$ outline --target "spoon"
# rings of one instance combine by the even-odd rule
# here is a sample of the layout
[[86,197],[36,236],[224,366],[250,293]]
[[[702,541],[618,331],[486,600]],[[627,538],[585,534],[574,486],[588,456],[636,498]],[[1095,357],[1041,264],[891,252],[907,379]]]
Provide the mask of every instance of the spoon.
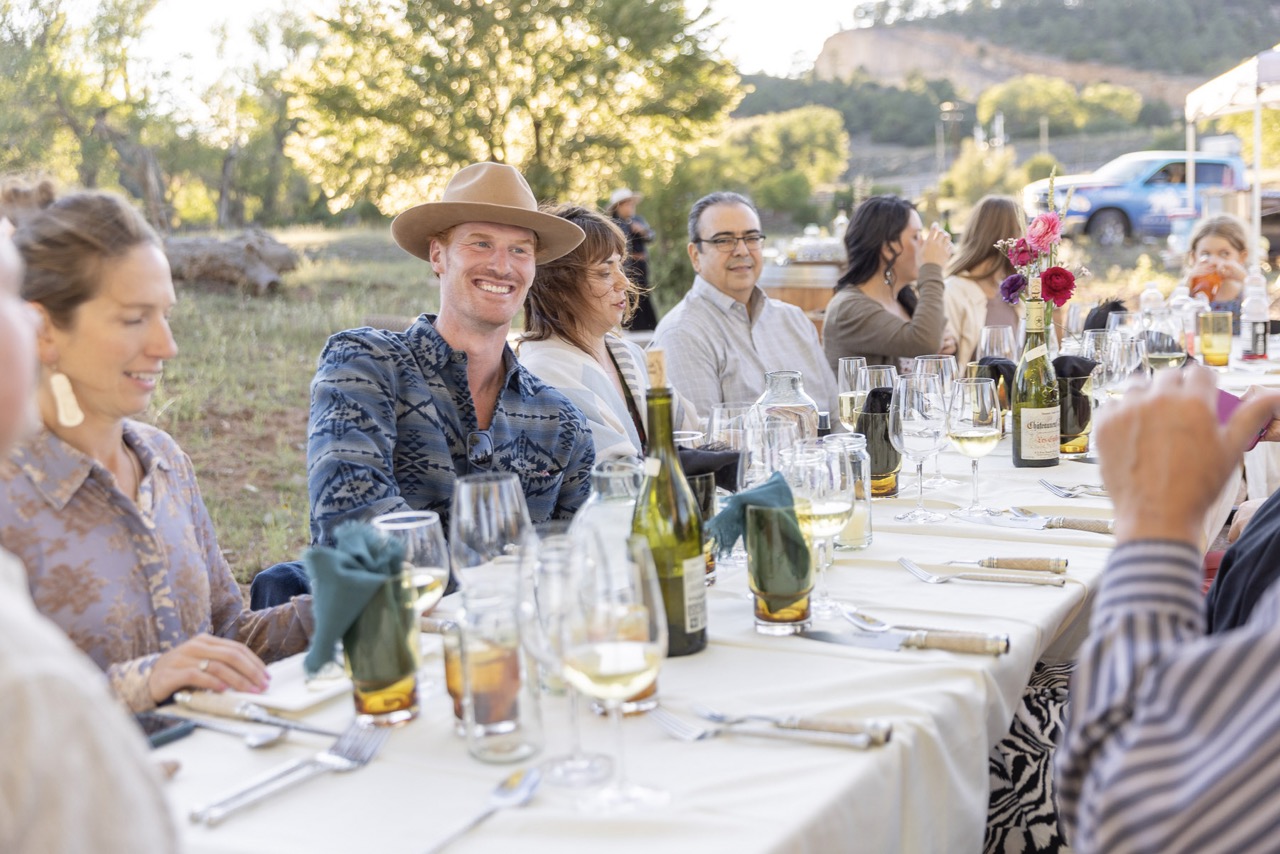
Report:
[[243,728],[226,724],[202,720],[189,718],[195,726],[224,734],[241,737],[245,745],[251,749],[259,749],[272,746],[280,742],[287,736],[288,730],[284,728],[273,728],[260,730]]
[[521,806],[530,800],[541,782],[542,771],[537,766],[515,771],[500,782],[490,794],[486,808],[462,827],[428,850],[427,854],[436,854],[446,848],[500,809]]

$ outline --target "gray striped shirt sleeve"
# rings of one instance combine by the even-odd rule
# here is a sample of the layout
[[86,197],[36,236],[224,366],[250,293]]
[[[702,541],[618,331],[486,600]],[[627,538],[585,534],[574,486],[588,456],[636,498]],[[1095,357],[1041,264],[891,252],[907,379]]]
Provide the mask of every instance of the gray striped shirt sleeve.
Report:
[[1090,638],[1081,649],[1071,693],[1071,718],[1056,758],[1060,815],[1075,852],[1215,852],[1280,851],[1280,814],[1272,795],[1280,788],[1280,655],[1280,595],[1273,587],[1258,605],[1246,627],[1221,635],[1205,636],[1199,552],[1181,543],[1148,541],[1123,544],[1113,552],[1098,595]]

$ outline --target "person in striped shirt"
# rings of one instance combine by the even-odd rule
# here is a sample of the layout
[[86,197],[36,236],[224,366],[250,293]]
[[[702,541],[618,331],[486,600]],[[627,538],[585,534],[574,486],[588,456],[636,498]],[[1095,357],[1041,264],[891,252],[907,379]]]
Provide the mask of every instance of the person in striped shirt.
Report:
[[1104,415],[1097,429],[1103,479],[1116,507],[1116,542],[1097,594],[1090,636],[1081,649],[1071,691],[1072,713],[1056,758],[1060,818],[1076,852],[1229,852],[1280,851],[1280,815],[1272,794],[1280,788],[1280,638],[1280,588],[1272,586],[1244,626],[1222,634],[1206,635],[1201,579],[1201,533],[1204,517],[1253,437],[1265,426],[1268,440],[1280,435],[1280,394],[1261,395],[1243,403],[1224,426],[1217,422],[1213,374],[1199,368],[1161,373],[1151,384],[1133,388]]

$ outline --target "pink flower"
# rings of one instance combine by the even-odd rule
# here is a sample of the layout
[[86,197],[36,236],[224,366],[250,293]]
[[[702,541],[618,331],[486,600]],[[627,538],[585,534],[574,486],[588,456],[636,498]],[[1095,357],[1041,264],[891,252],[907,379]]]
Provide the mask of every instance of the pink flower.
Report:
[[1018,238],[1009,249],[1007,254],[1010,261],[1014,266],[1019,268],[1024,267],[1032,263],[1035,259],[1035,255],[1025,238]]
[[1061,240],[1061,220],[1056,212],[1050,211],[1038,215],[1030,224],[1027,229],[1026,240],[1031,249],[1039,253],[1046,253]]
[[1072,296],[1075,285],[1075,276],[1068,270],[1060,266],[1053,266],[1041,272],[1041,293],[1044,298],[1051,301],[1058,307],[1063,306]]

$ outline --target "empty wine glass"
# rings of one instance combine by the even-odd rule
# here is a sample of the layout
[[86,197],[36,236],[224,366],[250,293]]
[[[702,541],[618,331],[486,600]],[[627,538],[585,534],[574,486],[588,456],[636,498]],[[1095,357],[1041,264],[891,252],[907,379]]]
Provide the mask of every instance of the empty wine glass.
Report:
[[654,683],[667,648],[667,627],[663,601],[651,553],[643,536],[628,537],[627,561],[621,565],[606,561],[573,560],[572,586],[563,626],[563,676],[571,687],[606,704],[616,737],[614,776],[608,785],[581,798],[580,807],[587,811],[613,813],[666,804],[670,798],[667,792],[631,783],[626,776],[621,703]]
[[868,390],[879,388],[886,388],[891,389],[895,386],[898,376],[897,369],[890,365],[871,365],[861,370],[861,375],[865,377],[864,384]]
[[1151,311],[1141,335],[1144,341],[1146,366],[1152,372],[1165,369],[1178,368],[1182,366],[1187,357],[1184,325],[1181,317],[1169,309],[1156,309]]
[[450,524],[449,544],[456,581],[465,601],[475,592],[482,595],[487,590],[510,591],[517,571],[518,551],[531,526],[525,499],[518,477],[512,473],[488,473],[459,477],[455,484]]
[[895,516],[896,520],[916,523],[931,523],[945,520],[943,515],[924,509],[922,467],[928,456],[936,452],[946,440],[946,412],[939,379],[936,375],[917,374],[900,378],[894,389],[889,411],[889,427],[890,439],[895,449],[915,464],[918,481],[918,496],[916,509]]
[[988,378],[967,378],[956,380],[947,413],[947,435],[953,446],[962,454],[971,459],[972,483],[972,500],[967,508],[953,511],[953,515],[960,517],[995,515],[1001,512],[981,506],[979,499],[978,463],[980,458],[991,453],[999,443],[1001,432],[999,401],[995,381]]
[[1109,342],[1106,361],[1107,370],[1104,375],[1104,386],[1106,394],[1113,399],[1122,396],[1132,378],[1145,376],[1147,369],[1145,358],[1145,340],[1140,336],[1126,336],[1118,334]]
[[737,477],[739,490],[747,489],[764,482],[780,468],[782,451],[795,446],[800,441],[799,427],[794,423],[773,419],[759,420],[751,416],[745,429]]
[[853,515],[853,472],[850,460],[843,450],[834,444],[828,445],[819,440],[807,440],[783,453],[781,471],[791,489],[796,517],[801,527],[813,542],[818,580],[816,593],[811,603],[811,612],[820,619],[839,616],[840,608],[829,595],[825,576],[831,564],[834,538],[843,531]]
[[706,440],[712,448],[740,451],[743,443],[743,435],[747,418],[753,410],[754,402],[715,403],[708,418]]
[[988,357],[1005,359],[1016,362],[1017,356],[1014,333],[1014,329],[1006,324],[997,326],[984,326],[981,332],[977,349],[975,353],[975,360],[980,360]]
[[[952,383],[958,373],[957,361],[953,355],[926,355],[915,357],[913,363],[913,373],[936,374],[940,379],[944,405],[949,404],[952,392]],[[935,464],[935,473],[925,482],[923,486],[933,489],[959,484],[959,482],[944,476],[940,470],[940,453],[936,453],[933,457]]]
[[1132,336],[1137,334],[1141,331],[1142,317],[1139,312],[1123,311],[1112,311],[1107,318],[1107,330],[1118,333],[1122,336]]
[[[574,561],[606,561],[600,537],[594,527],[561,522],[539,524],[524,541],[520,554],[518,618],[521,640],[527,650],[549,674],[559,674],[563,667],[564,625],[574,591]],[[607,779],[611,772],[611,760],[602,754],[588,754],[582,750],[579,722],[579,693],[571,686],[566,686],[569,723],[570,749],[568,755],[548,759],[542,764],[549,783],[571,787],[592,785]]]
[[865,357],[840,357],[837,369],[838,391],[838,420],[849,432],[856,432],[856,424],[869,390],[864,372],[867,364]]

